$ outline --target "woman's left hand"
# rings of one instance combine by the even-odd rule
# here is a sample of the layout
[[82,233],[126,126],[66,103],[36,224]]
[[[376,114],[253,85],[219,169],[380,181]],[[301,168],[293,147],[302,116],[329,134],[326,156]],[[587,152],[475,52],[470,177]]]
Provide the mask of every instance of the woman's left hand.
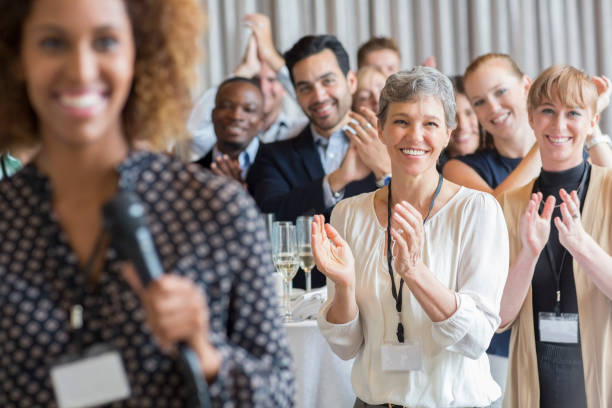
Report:
[[553,218],[558,231],[560,243],[574,256],[576,252],[581,250],[585,241],[585,237],[586,233],[582,226],[580,215],[580,201],[575,190],[568,194],[564,189],[560,189],[560,196],[563,201],[560,207],[562,218],[558,217]]
[[424,239],[423,219],[421,213],[408,203],[404,201],[393,206],[393,215],[391,219],[391,237],[395,241],[395,245],[391,244],[389,248],[392,252],[395,261],[394,268],[397,273],[406,281],[415,272],[418,265],[421,261],[421,251]]

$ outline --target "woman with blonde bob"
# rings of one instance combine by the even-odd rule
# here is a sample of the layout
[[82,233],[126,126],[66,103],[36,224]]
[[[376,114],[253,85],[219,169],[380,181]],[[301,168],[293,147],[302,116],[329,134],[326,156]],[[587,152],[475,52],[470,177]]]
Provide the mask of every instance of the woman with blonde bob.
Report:
[[393,177],[389,185],[378,190],[341,201],[332,212],[330,225],[324,225],[323,216],[315,216],[312,241],[317,266],[328,278],[329,299],[319,313],[318,325],[335,353],[346,359],[356,357],[352,372],[352,384],[358,398],[354,406],[359,408],[392,404],[411,407],[487,407],[500,396],[501,390],[491,377],[486,349],[499,322],[498,308],[507,272],[507,231],[499,205],[490,194],[459,186],[442,178],[436,169],[439,154],[448,143],[455,121],[455,99],[450,80],[438,71],[428,67],[417,67],[412,70],[393,74],[387,80],[380,99],[378,134],[391,159]]
[[512,327],[508,381],[504,402],[506,407],[611,407],[612,403],[610,341],[612,330],[612,214],[609,201],[612,191],[612,171],[588,163],[583,156],[583,144],[598,122],[597,107],[598,91],[593,79],[578,69],[568,66],[553,66],[541,73],[531,86],[528,97],[528,116],[538,144],[542,163],[541,175],[523,187],[503,194],[500,198],[509,230],[511,266],[501,304],[501,330]]

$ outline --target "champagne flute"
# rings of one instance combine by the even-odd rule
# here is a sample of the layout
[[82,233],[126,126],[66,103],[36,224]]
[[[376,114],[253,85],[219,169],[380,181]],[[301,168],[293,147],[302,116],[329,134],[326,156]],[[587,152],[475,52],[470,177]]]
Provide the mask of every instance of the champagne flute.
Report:
[[298,246],[298,254],[300,261],[300,266],[305,274],[306,292],[310,292],[312,288],[311,277],[311,272],[315,264],[311,244],[311,233],[313,218],[312,216],[299,216],[296,221],[296,226]]
[[299,260],[297,254],[297,248],[295,226],[289,222],[275,222],[273,225],[273,258],[276,269],[280,272],[283,278],[283,304],[284,308],[283,315],[285,322],[292,322],[292,315],[290,299],[291,285],[291,281],[297,272],[299,264]]

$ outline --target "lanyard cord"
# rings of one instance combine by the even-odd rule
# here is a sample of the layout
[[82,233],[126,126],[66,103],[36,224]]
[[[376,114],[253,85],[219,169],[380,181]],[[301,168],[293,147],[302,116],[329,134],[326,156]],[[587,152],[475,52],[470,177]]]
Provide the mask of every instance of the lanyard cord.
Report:
[[[78,352],[82,351],[83,342],[82,337],[82,332],[84,309],[84,304],[88,282],[86,282],[84,286],[79,286],[76,293],[73,304],[70,311],[70,327],[73,333]],[[86,278],[89,278],[92,273],[95,261],[101,251],[104,240],[106,236],[106,229],[102,228],[97,237],[93,248],[87,260],[83,273]]]
[[[560,281],[567,253],[567,249],[563,248],[561,260],[558,271],[554,269],[553,252],[548,240],[544,248],[547,258],[556,286],[556,297],[554,311],[557,316],[560,316],[561,312],[561,294]],[[581,213],[584,201],[581,197],[586,186],[586,181],[590,172],[590,165],[587,161],[577,188],[577,194],[580,199],[580,206],[579,210]],[[540,183],[540,175],[534,183],[533,192],[541,192]]]
[[[396,335],[400,343],[404,343],[404,329],[401,321],[402,299],[402,293],[404,281],[400,277],[399,292],[396,289],[395,281],[393,276],[394,272],[393,267],[393,258],[391,242],[392,242],[391,233],[391,200],[392,196],[391,187],[391,182],[388,183],[388,205],[387,244],[387,258],[389,274],[390,274],[392,294],[396,304],[396,310],[398,313],[398,323]],[[428,211],[423,221],[423,225],[429,217],[434,205],[435,201],[441,190],[443,179],[442,175],[439,173],[439,180],[434,194],[430,203]]]

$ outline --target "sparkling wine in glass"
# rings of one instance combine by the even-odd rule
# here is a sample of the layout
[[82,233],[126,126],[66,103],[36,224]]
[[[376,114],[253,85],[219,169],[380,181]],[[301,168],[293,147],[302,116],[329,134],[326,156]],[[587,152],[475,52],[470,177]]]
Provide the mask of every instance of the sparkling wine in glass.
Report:
[[315,264],[311,244],[311,232],[313,217],[311,216],[301,216],[296,219],[296,224],[298,247],[298,254],[300,261],[300,266],[305,273],[306,291],[308,292],[312,290],[311,276],[311,272]]
[[293,278],[297,272],[299,265],[299,259],[297,253],[297,245],[295,227],[291,222],[274,222],[273,227],[273,258],[276,269],[280,272],[283,278],[283,304],[284,308],[283,315],[285,321],[288,322],[292,321],[291,305],[290,301],[291,283]]

